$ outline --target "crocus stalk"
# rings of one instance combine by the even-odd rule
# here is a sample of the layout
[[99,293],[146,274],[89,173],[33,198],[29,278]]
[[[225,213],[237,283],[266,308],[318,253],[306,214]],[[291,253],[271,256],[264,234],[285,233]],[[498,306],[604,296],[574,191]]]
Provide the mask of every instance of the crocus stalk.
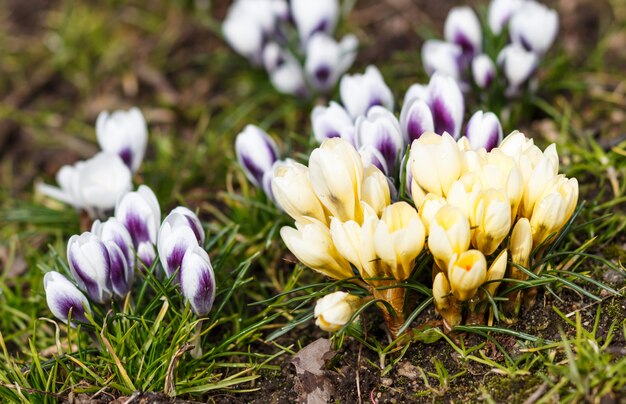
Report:
[[[517,267],[517,265],[529,269],[529,259],[533,244],[532,239],[532,230],[528,218],[520,218],[513,228],[511,235],[509,246],[511,254],[511,260],[513,264],[510,269],[510,278],[524,281],[529,276]],[[520,291],[514,291],[507,296],[509,300],[503,304],[507,312],[517,314],[520,307]]]
[[330,332],[336,332],[348,322],[360,305],[361,299],[357,296],[344,292],[339,291],[327,295],[317,301],[314,311],[315,322],[322,330]]
[[404,324],[406,320],[404,313],[404,306],[406,290],[404,287],[388,287],[398,283],[395,281],[379,281],[378,287],[384,287],[385,289],[379,290],[375,288],[372,288],[372,293],[375,298],[382,299],[388,303],[394,311],[392,313],[385,304],[379,302],[378,306],[382,312],[386,327],[392,340],[394,340],[400,336],[399,331]]

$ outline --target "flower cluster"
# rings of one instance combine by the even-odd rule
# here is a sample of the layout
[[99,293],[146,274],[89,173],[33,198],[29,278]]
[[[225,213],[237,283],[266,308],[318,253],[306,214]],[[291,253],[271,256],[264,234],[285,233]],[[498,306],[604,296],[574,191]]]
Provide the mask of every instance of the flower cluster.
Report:
[[[456,141],[448,134],[439,135],[429,131],[412,142],[408,166],[412,174],[411,190],[414,206],[404,201],[392,203],[388,183],[383,173],[375,165],[364,166],[360,155],[350,143],[340,138],[328,138],[311,154],[308,166],[293,162],[276,165],[271,188],[278,203],[295,221],[295,228],[283,227],[280,233],[289,250],[305,265],[333,279],[353,279],[364,284],[374,298],[384,300],[389,306],[381,306],[390,332],[394,337],[404,321],[403,312],[405,291],[401,284],[412,276],[417,259],[427,259],[426,249],[433,258],[433,293],[437,309],[450,329],[462,321],[462,308],[468,306],[473,312],[488,294],[494,295],[507,269],[509,255],[514,264],[527,266],[531,250],[552,241],[574,212],[578,197],[578,182],[558,173],[559,165],[555,144],[542,151],[521,133],[515,132],[508,136],[501,145],[488,152],[483,148],[474,151],[465,136]],[[523,279],[525,273],[511,266],[511,278]],[[324,325],[329,322],[318,317],[318,323],[329,330],[337,327]],[[354,307],[342,298],[343,307]]]
[[126,111],[116,111],[110,114],[106,110],[100,113],[96,122],[96,137],[102,151],[86,161],[80,161],[72,165],[65,165],[56,173],[56,178],[59,188],[45,184],[39,184],[38,189],[44,194],[68,204],[77,209],[84,209],[92,218],[103,217],[114,208],[118,199],[132,189],[132,174],[137,171],[143,159],[147,143],[148,132],[146,122],[141,112],[136,107]]
[[115,215],[104,222],[97,220],[93,223],[91,231],[72,236],[69,240],[67,248],[67,258],[74,284],[58,272],[48,272],[43,279],[49,308],[59,320],[67,322],[71,312],[71,318],[80,322],[87,322],[86,313],[91,312],[90,302],[107,306],[114,300],[125,299],[131,291],[136,277],[137,270],[151,267],[156,259],[155,243],[159,254],[161,266],[166,276],[171,277],[179,270],[176,282],[180,281],[180,291],[196,315],[203,316],[210,311],[215,293],[215,279],[209,256],[202,247],[204,243],[204,231],[197,216],[186,207],[177,207],[160,224],[161,212],[158,200],[151,189],[143,185],[135,192],[129,192],[120,199],[115,209]]
[[[427,73],[444,72],[459,81],[464,89],[469,89],[471,82],[482,90],[492,88],[499,75],[503,76],[506,82],[506,96],[516,96],[521,92],[534,73],[542,56],[548,51],[555,39],[558,32],[558,14],[535,0],[492,0],[488,12],[488,19],[490,32],[484,31],[476,14],[469,6],[455,7],[449,13],[444,26],[444,40],[427,40],[422,49],[422,58],[424,67]],[[503,48],[496,45],[502,43],[501,36],[508,32],[509,42]],[[483,40],[493,40],[493,47]],[[498,75],[495,60],[500,70]]]
[[268,73],[275,88],[282,93],[303,96],[307,96],[312,92],[324,93],[332,90],[341,76],[349,69],[355,59],[358,42],[354,35],[347,35],[338,42],[332,36],[336,26],[340,13],[338,0],[289,0],[236,0],[230,8],[222,26],[222,30],[226,40],[233,49],[256,65],[262,65]]

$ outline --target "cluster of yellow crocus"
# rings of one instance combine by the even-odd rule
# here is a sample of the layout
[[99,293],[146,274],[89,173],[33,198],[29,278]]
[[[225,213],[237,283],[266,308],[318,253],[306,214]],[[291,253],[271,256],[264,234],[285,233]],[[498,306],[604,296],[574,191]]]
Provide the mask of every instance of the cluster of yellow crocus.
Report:
[[[531,250],[559,231],[573,214],[578,196],[577,181],[558,174],[558,157],[554,144],[543,152],[521,133],[514,132],[498,147],[488,152],[484,149],[472,150],[466,138],[456,141],[448,134],[425,133],[411,145],[408,167],[412,176],[410,188],[414,206],[406,202],[392,202],[388,178],[374,166],[364,167],[360,156],[353,146],[341,138],[326,139],[311,155],[308,166],[289,160],[275,165],[272,191],[278,203],[295,221],[295,227],[282,227],[281,235],[289,250],[305,265],[333,279],[354,278],[365,282],[374,298],[385,300],[396,312],[391,314],[386,305],[381,305],[390,332],[394,336],[404,321],[403,312],[405,289],[400,284],[410,276],[426,244],[433,257],[433,293],[436,306],[449,328],[462,322],[462,307],[466,304],[472,308],[489,294],[494,295],[507,270],[508,260],[527,267]],[[524,273],[511,266],[511,278],[524,279]]]
[[383,309],[391,330],[399,328],[403,321],[404,289],[392,287],[405,280],[411,275],[416,259],[423,249],[425,238],[425,228],[415,208],[406,202],[391,203],[391,194],[387,177],[375,166],[364,167],[359,153],[345,140],[338,138],[326,139],[311,155],[308,167],[290,160],[276,165],[272,182],[272,191],[278,203],[295,221],[295,228],[285,226],[281,230],[281,235],[289,250],[305,265],[333,279],[345,279],[358,275],[370,288],[371,293],[377,298],[387,301],[395,309],[393,314]]
[[[411,194],[428,234],[428,248],[434,257],[433,290],[436,306],[449,328],[462,322],[461,303],[466,301],[472,307],[485,298],[484,292],[478,293],[482,285],[485,291],[493,295],[506,272],[509,255],[512,263],[527,266],[531,250],[539,245],[551,242],[551,238],[565,225],[573,213],[578,199],[578,182],[558,173],[559,164],[555,145],[551,145],[543,151],[521,133],[515,131],[505,139],[500,146],[486,153],[485,149],[472,150],[464,137],[457,142],[447,134],[426,133],[412,144],[409,163],[412,176]],[[526,274],[511,265],[511,278],[524,279]]]

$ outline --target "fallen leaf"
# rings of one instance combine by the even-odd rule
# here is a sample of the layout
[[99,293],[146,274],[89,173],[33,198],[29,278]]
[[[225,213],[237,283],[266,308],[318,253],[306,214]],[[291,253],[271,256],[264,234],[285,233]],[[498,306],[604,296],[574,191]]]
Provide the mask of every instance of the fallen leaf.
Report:
[[330,400],[335,391],[335,384],[333,381],[336,372],[324,370],[327,361],[331,359],[335,356],[335,352],[331,348],[330,340],[321,338],[306,346],[297,353],[291,362],[295,367],[297,376],[296,389],[299,395],[299,401],[310,404],[317,403],[325,403]]

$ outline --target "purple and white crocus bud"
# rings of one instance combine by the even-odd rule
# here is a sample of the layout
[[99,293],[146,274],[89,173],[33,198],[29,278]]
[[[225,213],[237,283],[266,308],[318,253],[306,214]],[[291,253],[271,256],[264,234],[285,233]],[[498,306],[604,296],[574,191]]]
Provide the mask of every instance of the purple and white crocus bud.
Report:
[[423,45],[421,51],[422,63],[427,74],[431,76],[437,72],[443,73],[452,77],[457,81],[462,79],[463,50],[459,45],[441,40],[427,40]]
[[236,136],[235,148],[238,162],[243,169],[246,176],[250,182],[260,189],[264,174],[271,169],[273,164],[278,158],[278,148],[275,142],[265,131],[258,127],[253,125],[247,125],[243,131]]
[[521,45],[513,43],[507,46],[499,53],[497,61],[501,68],[508,82],[507,95],[514,96],[518,94],[522,86],[530,79],[538,65],[538,58],[536,54],[525,49]]
[[386,160],[379,150],[371,144],[367,144],[360,147],[358,151],[361,157],[364,168],[372,165],[378,168],[383,173],[388,176],[394,174],[389,172]]
[[473,114],[467,124],[465,136],[466,136],[473,150],[477,150],[481,148],[485,148],[487,152],[491,151],[494,147],[497,147],[502,140],[503,136],[503,130],[500,122],[497,116],[491,112],[484,113],[483,111],[478,111]]
[[350,115],[354,119],[360,116],[365,116],[370,108],[374,106],[383,106],[393,112],[394,104],[394,99],[391,91],[385,82],[378,68],[374,66],[368,66],[364,74],[344,75],[340,82],[340,96],[343,104]]
[[102,111],[98,116],[96,122],[96,136],[100,146],[103,151],[119,155],[122,160],[133,172],[137,171],[143,159],[147,144],[148,136],[147,124],[141,112],[138,108],[134,107],[127,111],[120,110],[110,113],[107,111]]
[[[76,321],[84,323],[88,323],[86,313],[91,313],[90,305],[88,300],[82,292],[71,282],[64,276],[57,272],[53,271],[45,274],[43,282],[46,295],[46,300],[50,310],[56,318],[65,323],[68,323],[68,317]],[[75,324],[73,321],[69,324],[74,328]]]
[[444,36],[447,42],[453,43],[461,47],[464,55],[471,56],[481,52],[482,48],[482,30],[480,22],[476,14],[470,6],[462,6],[452,8],[447,17],[444,26]]
[[432,113],[435,133],[440,134],[447,132],[457,140],[460,136],[464,113],[464,100],[462,92],[457,83],[452,77],[439,73],[435,73],[432,77],[429,83],[429,106]]
[[135,255],[133,249],[132,237],[124,225],[114,217],[110,217],[107,221],[103,222],[99,220],[95,220],[90,231],[94,234],[106,245],[110,242],[115,243],[122,253],[129,271],[134,271],[135,265]]
[[314,33],[318,32],[322,32],[330,35],[334,32],[339,15],[339,7],[338,0],[291,0],[291,14],[295,23],[302,44],[306,44]]
[[263,51],[263,63],[269,75],[271,81],[276,90],[284,94],[293,95],[308,96],[308,91],[305,77],[303,69],[300,63],[292,53],[275,42],[270,42],[265,47]]
[[201,223],[197,215],[187,207],[179,206],[172,210],[170,214],[176,213],[182,215],[186,219],[188,224],[193,231],[200,246],[204,246],[205,237],[205,233]]
[[137,248],[137,256],[139,260],[143,267],[139,268],[143,270],[151,268],[155,262],[157,257],[157,252],[153,243],[149,241],[140,242]]
[[134,266],[130,267],[128,264],[125,254],[114,241],[108,241],[104,243],[109,255],[111,287],[116,296],[123,299],[130,291],[134,281]]
[[434,132],[434,125],[432,113],[429,106],[424,99],[418,98],[413,98],[403,105],[400,116],[400,125],[404,139],[406,144],[412,144],[413,140],[417,139],[425,132]]
[[354,146],[354,124],[348,112],[338,103],[331,101],[329,106],[315,106],[311,114],[311,118],[314,136],[317,141],[321,144],[326,138],[341,137],[348,141]]
[[86,291],[90,298],[97,303],[104,304],[110,302],[112,295],[112,290],[110,272],[110,260],[108,251],[104,243],[99,240],[97,236],[88,232],[79,235],[74,235],[69,240],[67,248],[67,256],[71,272],[80,289]]
[[139,255],[139,247],[141,243],[147,242],[152,244],[156,243],[157,233],[160,223],[161,212],[159,203],[153,191],[148,186],[140,185],[137,191],[128,193],[121,198],[117,204],[115,211],[115,217],[126,227],[133,241],[133,244]]
[[356,142],[359,148],[368,145],[375,147],[381,154],[384,157],[389,174],[394,174],[397,160],[405,145],[399,122],[393,113],[381,106],[374,106],[368,112],[366,117],[359,117],[356,122]]
[[164,272],[168,277],[172,277],[180,267],[184,256],[187,250],[194,246],[198,246],[198,240],[195,235],[193,230],[186,218],[181,213],[172,212],[166,218],[160,227],[157,246],[160,259]]
[[512,15],[509,25],[511,38],[513,42],[522,45],[527,51],[531,51],[540,55],[544,54],[552,45],[558,33],[559,27],[558,15],[556,11],[549,8],[543,4],[532,0],[524,2],[522,6]]
[[525,0],[492,0],[489,6],[488,13],[488,22],[491,29],[494,34],[499,35],[504,27],[507,25],[512,15],[524,4]]
[[306,52],[305,71],[308,83],[320,92],[327,92],[335,86],[339,78],[348,70],[355,60],[358,41],[354,35],[346,35],[339,43],[332,37],[324,33],[319,32],[314,34],[307,43]]
[[194,246],[188,250],[184,256],[181,267],[180,284],[180,288],[186,301],[188,301],[194,313],[198,316],[206,316],[210,311],[214,301],[216,288],[214,271],[208,255],[205,250],[198,246]]
[[493,82],[495,78],[496,74],[496,68],[494,63],[489,56],[485,54],[481,54],[473,58],[471,68],[474,81],[479,88],[484,89],[489,88]]

